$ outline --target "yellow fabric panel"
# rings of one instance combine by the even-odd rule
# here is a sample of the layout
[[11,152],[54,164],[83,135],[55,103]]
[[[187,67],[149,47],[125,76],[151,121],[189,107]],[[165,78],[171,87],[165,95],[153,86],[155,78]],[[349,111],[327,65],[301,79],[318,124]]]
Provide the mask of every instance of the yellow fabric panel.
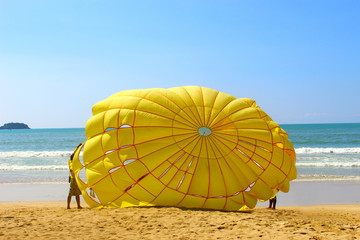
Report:
[[163,145],[169,145],[174,143],[174,140],[172,136],[172,128],[160,127],[138,127],[134,128],[134,134],[136,137],[134,143],[134,144],[138,144],[142,143],[156,140]]
[[291,162],[291,164],[289,172],[287,174],[287,178],[288,176],[289,180],[293,180],[296,179],[297,175],[297,170],[294,162]]
[[148,174],[144,179],[140,181],[139,185],[146,189],[154,195],[157,196],[164,190],[165,186],[166,185],[158,184],[153,184],[159,181],[153,176],[154,175]]
[[209,168],[208,161],[198,161],[190,186],[188,193],[191,194],[204,196],[208,196],[209,182]]
[[211,115],[214,113],[213,108],[213,107],[215,104],[216,99],[219,93],[218,91],[211,89],[204,89],[203,92],[203,104],[201,104],[204,114],[204,122],[205,122],[204,126],[208,126],[210,119]]
[[254,208],[255,207],[257,203],[257,199],[246,192],[244,192],[245,205],[250,208]]
[[95,136],[103,132],[104,131],[103,120],[104,116],[104,112],[103,112],[96,115],[95,115],[87,121],[85,129],[86,137],[88,139],[90,139]]
[[100,181],[105,177],[109,174],[108,173],[104,167],[103,163],[100,161],[96,161],[86,166],[88,167],[83,170],[84,171],[86,172],[86,182],[88,186],[92,186]]
[[218,161],[223,175],[224,177],[224,184],[226,188],[228,196],[234,194],[239,191],[241,191],[244,187],[244,183],[239,182],[239,180],[237,176],[237,173],[232,171],[232,170],[227,163],[227,162],[221,159]]
[[211,139],[212,141],[216,143],[216,144],[224,153],[224,155],[226,155],[230,152],[236,147],[238,140],[236,133],[237,132],[231,131],[223,131],[219,132],[214,132],[218,134],[218,136]]
[[124,166],[124,167],[128,174],[132,179],[137,180],[142,177],[148,173],[148,171],[145,165],[139,160],[136,160],[132,162]]
[[96,116],[104,112],[109,109],[109,107],[110,101],[108,99],[104,99],[106,100],[103,100],[95,104],[92,109],[93,116]]
[[211,137],[208,142],[207,140],[207,144],[209,151],[210,157],[208,158],[213,159],[222,159],[224,155],[224,153],[220,152],[220,149],[218,145],[217,147],[216,141],[214,141]]
[[240,203],[238,202],[233,200],[233,197],[228,197],[224,209],[230,211],[236,211],[240,210],[246,206],[242,203]]
[[277,186],[277,188],[286,193],[289,191],[290,187],[289,181],[288,179],[286,180]]
[[118,156],[119,161],[123,164],[127,161],[133,159],[138,159],[137,147],[136,149],[134,146],[128,145],[124,145],[126,146],[122,146],[116,153]]
[[264,182],[265,182],[272,188],[276,187],[283,179],[285,175],[277,168],[274,165],[270,164],[269,164],[267,168],[260,177]]
[[[90,196],[90,194],[89,196],[84,188],[83,190],[81,190],[82,195],[85,201],[88,205],[89,207],[93,208],[97,208],[104,207],[104,206],[97,202],[93,200]],[[79,187],[80,189],[80,186]]]
[[160,178],[160,180],[164,185],[168,185],[171,180],[173,179],[174,175],[175,174],[176,174],[178,170],[175,166],[171,165],[160,175],[159,180]]
[[206,200],[206,198],[202,197],[194,196],[190,195],[186,195],[186,196],[179,205],[180,207],[197,208],[201,208],[204,204]]
[[264,183],[263,181],[259,180],[258,181],[257,180],[253,186],[251,186],[251,190],[248,193],[253,196],[256,197],[261,200],[268,199],[272,196],[273,192],[271,188]]
[[190,155],[185,153],[186,152],[181,151],[179,152],[178,152],[169,158],[168,161],[174,165],[179,169],[185,172],[188,169],[191,159]]
[[198,124],[202,125],[200,116],[198,110],[195,105],[194,101],[194,97],[190,95],[188,91],[189,89],[190,88],[180,87],[175,89],[174,89],[177,94],[177,95],[181,96],[182,101],[183,101],[186,106],[185,110],[188,115],[192,118],[192,121],[194,121]]
[[134,124],[135,116],[135,112],[133,110],[129,109],[120,109],[119,116],[119,122],[118,127],[120,127],[126,125],[133,126]]
[[251,129],[238,129],[238,136],[241,137],[255,138],[261,141],[268,142],[268,143],[272,142],[272,137],[271,133],[267,130]]
[[113,180],[117,188],[118,188],[123,191],[125,191],[125,190],[136,182],[136,180],[132,178],[128,174],[125,168],[123,167],[120,168],[112,173],[111,172],[111,177]]
[[120,161],[119,156],[117,151],[114,151],[106,155],[103,159],[103,164],[107,171],[111,171],[110,170],[123,165],[122,161]]
[[102,142],[103,152],[106,153],[109,151],[113,150],[117,150],[119,148],[117,138],[117,130],[111,130],[113,131],[108,131],[103,134],[102,137]]
[[272,159],[271,159],[272,164],[279,168],[280,168],[283,163],[284,157],[288,156],[284,153],[283,149],[276,147],[274,147],[272,155]]
[[160,151],[165,148],[170,148],[175,145],[173,139],[170,137],[169,137],[165,139],[159,138],[161,139],[157,138],[152,141],[138,143],[136,147],[138,154],[139,158],[141,158],[148,155],[154,153],[152,152]]
[[243,206],[245,206],[245,201],[244,192],[238,192],[233,195],[228,197],[227,200],[226,205],[224,209],[229,210],[235,211],[240,209]]
[[[225,206],[226,202],[226,198],[224,197],[222,198],[211,198],[207,199],[203,207],[203,208],[207,208],[209,209],[213,208],[222,210]],[[238,210],[237,208],[236,210]]]
[[258,175],[245,163],[239,159],[237,155],[234,153],[232,152],[226,156],[227,162],[231,169],[235,169],[235,172],[238,173],[237,176],[240,181],[247,184],[244,185],[248,186],[251,183],[258,179]]
[[170,206],[177,206],[177,205],[182,199],[186,195],[175,190],[169,188],[165,188],[157,197],[153,202],[155,205]]
[[178,191],[182,193],[187,193],[191,182],[192,181],[192,177],[193,175],[189,173],[184,173],[183,176],[181,184],[178,187]]
[[214,126],[216,119],[221,118],[219,117],[223,118],[225,114],[223,111],[226,106],[234,100],[237,98],[225,93],[219,92],[216,96],[216,98],[213,105],[210,109],[211,109],[211,114],[208,121],[207,126],[211,126],[210,125]]
[[117,135],[118,146],[121,147],[119,148],[126,146],[133,145],[134,141],[133,136],[134,136],[133,132],[133,128],[129,127],[125,127],[127,128],[121,128],[117,130],[118,137]]
[[287,133],[282,129],[264,112],[257,106],[255,101],[247,98],[236,98],[228,94],[207,88],[195,86],[187,86],[168,89],[155,88],[121,91],[94,105],[93,116],[88,121],[85,128],[87,140],[77,151],[69,168],[74,170],[77,181],[87,203],[92,207],[119,207],[152,205],[175,206],[229,210],[239,210],[246,206],[254,208],[258,199],[265,200],[271,197],[272,190],[277,188],[283,191],[289,191],[289,181],[296,179],[296,155],[292,144],[288,139]]
[[155,177],[158,179],[160,179],[161,178],[163,174],[165,174],[167,169],[171,166],[173,165],[168,162],[169,161],[165,161],[163,162],[156,167],[155,169],[151,170],[151,172],[154,176]]
[[115,200],[116,196],[118,196],[122,194],[122,191],[113,184],[113,182],[109,176],[104,178],[95,185],[91,187],[95,192],[101,202],[106,205]]
[[135,185],[135,186],[128,190],[127,193],[136,199],[138,199],[142,201],[143,202],[147,203],[151,203],[155,198],[155,196],[151,194],[142,187],[140,185],[136,184]]
[[84,147],[83,156],[84,164],[87,164],[103,156],[104,154],[101,143],[102,135],[98,135],[90,139],[85,143]]
[[192,157],[189,163],[189,164],[187,172],[191,173],[192,175],[196,169],[197,163],[199,160],[197,157]]
[[177,172],[173,175],[171,180],[167,186],[168,187],[173,189],[177,189],[181,186],[183,177],[185,173],[183,171],[179,171],[177,168]]
[[126,193],[124,193],[121,197],[114,201],[112,205],[108,207],[119,206],[122,208],[125,207],[138,206],[140,203],[140,201],[139,201],[133,197]]
[[120,110],[118,109],[108,109],[104,114],[104,128],[105,130],[109,128],[117,128],[119,123],[119,114]]
[[[149,170],[150,171],[154,170],[154,169],[165,161],[178,151],[179,151],[179,147],[178,149],[177,145],[171,145],[163,148],[158,149],[154,149],[154,151],[153,153],[149,152],[145,152],[148,154],[146,155],[141,155],[139,154],[140,159],[142,159],[142,162],[145,163]],[[151,150],[151,144],[147,144],[147,145]]]
[[210,177],[209,192],[209,197],[225,196],[227,195],[225,183],[224,184],[223,178],[224,178],[218,162],[218,161],[214,159],[210,159],[209,162],[209,170],[211,173]]

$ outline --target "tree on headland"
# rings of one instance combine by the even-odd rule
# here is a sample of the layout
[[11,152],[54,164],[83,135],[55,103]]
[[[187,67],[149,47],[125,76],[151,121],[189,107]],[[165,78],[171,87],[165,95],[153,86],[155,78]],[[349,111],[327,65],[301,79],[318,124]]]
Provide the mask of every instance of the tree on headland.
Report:
[[30,129],[28,125],[23,123],[8,123],[4,124],[4,125],[0,127],[0,129]]

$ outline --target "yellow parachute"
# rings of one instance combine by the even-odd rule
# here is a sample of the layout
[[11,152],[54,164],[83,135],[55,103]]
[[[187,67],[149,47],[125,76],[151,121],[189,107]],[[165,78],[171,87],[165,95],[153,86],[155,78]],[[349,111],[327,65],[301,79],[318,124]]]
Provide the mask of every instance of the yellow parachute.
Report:
[[238,210],[245,207],[254,208],[258,200],[268,200],[273,194],[273,189],[279,189],[284,192],[289,192],[289,181],[296,179],[295,151],[285,131],[280,127],[250,99],[244,98],[238,99],[230,95],[208,88],[193,86],[165,89],[151,89],[122,91],[94,105],[93,110],[93,117],[89,119],[86,125],[86,142],[76,150],[71,167],[75,173],[77,182],[88,205],[93,208],[139,206],[174,206],[190,208],[200,208],[226,210]]

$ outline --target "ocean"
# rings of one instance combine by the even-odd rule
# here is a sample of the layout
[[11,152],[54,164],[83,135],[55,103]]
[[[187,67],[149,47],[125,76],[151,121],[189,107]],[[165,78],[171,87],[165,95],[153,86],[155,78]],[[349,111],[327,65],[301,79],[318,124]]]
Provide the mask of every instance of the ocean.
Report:
[[[69,174],[67,165],[69,157],[78,144],[85,141],[85,130],[82,128],[74,129],[39,129],[17,130],[0,130],[0,183],[65,183],[68,179]],[[294,145],[297,156],[297,160],[296,164],[298,172],[298,178],[294,181],[360,181],[360,123],[352,124],[284,124],[280,126],[288,133],[290,139]]]

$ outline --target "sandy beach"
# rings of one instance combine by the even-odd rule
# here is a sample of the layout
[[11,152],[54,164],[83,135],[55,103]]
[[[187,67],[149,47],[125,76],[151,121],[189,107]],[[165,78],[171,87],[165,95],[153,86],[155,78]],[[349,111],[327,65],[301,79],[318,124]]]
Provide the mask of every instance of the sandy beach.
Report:
[[325,205],[280,207],[274,210],[263,207],[256,208],[252,210],[240,212],[230,212],[184,209],[172,207],[143,207],[116,209],[65,209],[65,202],[0,202],[0,239],[94,239],[98,238],[105,239],[360,239],[360,205]]
[[[267,209],[268,202],[259,202],[255,209],[239,212],[230,212],[192,209],[184,209],[173,207],[137,207],[118,209],[91,209],[87,207],[86,202],[82,202],[83,209],[66,209],[66,198],[69,184],[60,183],[56,184],[0,184],[0,239],[94,239],[100,237],[104,239],[360,239],[360,183],[356,182],[293,182],[289,193],[279,193],[277,210]],[[71,207],[76,206],[74,198]]]

